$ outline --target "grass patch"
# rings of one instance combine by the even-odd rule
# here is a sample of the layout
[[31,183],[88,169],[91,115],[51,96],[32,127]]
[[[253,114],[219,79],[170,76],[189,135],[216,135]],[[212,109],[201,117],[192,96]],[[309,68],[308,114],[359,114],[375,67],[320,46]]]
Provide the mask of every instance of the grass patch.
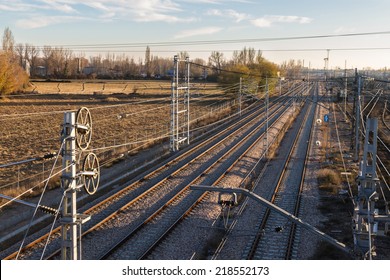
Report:
[[335,171],[331,169],[326,168],[318,171],[318,177],[317,177],[320,190],[323,190],[334,194],[338,194],[337,193],[341,184],[341,179],[339,174]]

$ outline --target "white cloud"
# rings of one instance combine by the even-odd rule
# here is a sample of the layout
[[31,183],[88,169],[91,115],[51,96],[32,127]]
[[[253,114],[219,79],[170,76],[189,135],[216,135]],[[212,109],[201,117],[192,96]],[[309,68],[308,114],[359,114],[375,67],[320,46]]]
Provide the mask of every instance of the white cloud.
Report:
[[[76,20],[80,15],[84,14],[87,7],[88,15],[92,21],[104,20],[120,20],[144,22],[190,22],[196,20],[183,14],[179,4],[175,1],[169,0],[85,0],[81,1],[77,0],[37,0],[35,1],[21,0],[9,3],[4,0],[0,0],[0,11],[14,12],[19,14],[18,26],[30,26],[27,28],[36,28],[58,23],[67,18],[66,16],[72,17]],[[35,20],[40,23],[27,25],[25,23],[30,22]]]
[[211,9],[207,11],[206,11],[205,15],[210,16],[215,16],[233,19],[237,23],[250,18],[250,15],[244,13],[240,13],[232,9],[218,10],[220,9]]
[[262,28],[270,27],[275,23],[291,23],[306,24],[311,23],[313,19],[312,18],[296,16],[292,16],[272,15],[266,15],[266,16],[259,18],[251,20],[251,23],[256,26]]
[[206,28],[192,29],[188,30],[184,30],[179,33],[175,36],[175,39],[187,38],[190,37],[202,35],[209,35],[214,34],[224,29],[220,27],[204,27]]
[[243,0],[208,0],[182,0],[182,2],[194,3],[199,4],[199,3],[214,4],[218,5],[222,4],[226,4],[226,2],[239,3],[247,3],[245,4],[254,3],[257,1]]
[[40,28],[52,25],[63,23],[71,23],[77,21],[89,20],[83,17],[71,16],[43,16],[45,17],[39,16],[33,16],[33,17],[26,19],[22,19],[17,21],[16,24],[18,27],[26,29],[31,29]]
[[260,18],[252,20],[251,21],[252,24],[258,27],[264,28],[266,27],[270,27],[272,24],[272,22],[268,19],[264,17],[262,18]]
[[244,13],[240,13],[234,10],[228,9],[230,10],[226,10],[227,15],[234,19],[235,19],[236,22],[240,22],[249,18],[250,16]]
[[334,33],[339,34],[354,33],[356,32],[356,28],[346,27],[340,26],[342,27],[337,28],[334,32]]

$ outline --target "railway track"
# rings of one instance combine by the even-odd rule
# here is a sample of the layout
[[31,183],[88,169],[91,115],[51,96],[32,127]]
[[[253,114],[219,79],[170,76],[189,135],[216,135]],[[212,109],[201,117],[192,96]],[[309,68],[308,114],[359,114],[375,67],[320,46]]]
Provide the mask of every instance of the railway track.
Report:
[[[263,259],[284,259],[291,254],[295,237],[295,228],[291,228],[291,224],[287,223],[285,219],[280,219],[277,214],[268,212],[257,204],[253,204],[246,198],[241,207],[237,210],[236,215],[240,219],[234,219],[220,245],[217,249],[212,258],[215,259],[253,259],[262,258],[261,254],[267,254]],[[257,179],[251,191],[263,197],[290,212],[296,215],[299,210],[299,194],[302,181],[302,174],[305,163],[305,156],[308,151],[308,142],[310,137],[312,121],[314,117],[315,107],[311,102],[306,102],[299,115],[280,145],[277,158],[269,159]],[[278,238],[282,240],[281,235],[274,236],[277,228],[277,233],[283,233],[284,243],[279,244],[274,244],[272,238]],[[277,251],[284,252],[281,257],[277,255]],[[311,93],[318,91],[317,84]],[[237,247],[237,243],[248,245]],[[240,238],[243,242],[237,242]]]
[[[252,112],[243,117],[238,123],[232,125],[196,147],[186,149],[175,157],[167,160],[161,166],[157,167],[152,171],[139,176],[129,185],[120,190],[114,190],[114,194],[110,193],[110,196],[91,207],[86,209],[84,213],[92,214],[92,223],[82,235],[88,239],[92,239],[88,233],[102,231],[102,227],[100,221],[118,220],[117,215],[128,210],[128,205],[135,205],[137,197],[145,197],[148,193],[152,193],[155,188],[160,188],[163,194],[176,192],[175,188],[164,186],[164,182],[171,181],[173,176],[184,177],[190,175],[184,173],[178,174],[192,164],[208,150],[221,145],[222,141],[226,141],[227,138],[233,139],[238,137],[236,133],[243,130],[247,126],[251,126],[250,120],[259,116],[259,112]],[[23,257],[35,259],[37,250],[35,246],[42,247],[42,241],[48,237],[43,236],[33,241],[26,246],[23,253]],[[274,112],[288,104],[290,98],[285,96],[278,99],[270,110]],[[59,248],[59,239],[54,237],[59,237],[59,228],[56,228],[52,234],[53,241],[50,242],[50,248]],[[55,255],[57,249],[49,249],[46,251],[49,256]],[[16,252],[7,256],[5,259],[11,259],[16,257]],[[136,210],[135,216],[145,210]],[[116,201],[114,207],[111,201]],[[154,207],[148,207],[150,211]],[[87,257],[92,259],[96,256]],[[289,94],[297,94],[293,92]]]
[[[305,165],[307,160],[312,129],[315,110],[315,106],[311,103],[307,104],[304,113],[304,119],[296,134],[289,153],[286,160],[272,196],[271,201],[274,204],[296,216],[299,214],[300,196],[304,179]],[[288,220],[277,213],[265,210],[258,233],[252,244],[246,259],[290,259],[293,253],[293,249],[296,232],[296,228],[294,224],[288,222]]]
[[[156,215],[167,215],[168,218],[154,216],[147,220],[141,227],[154,227],[156,231],[155,237],[150,240],[150,246],[145,247],[142,253],[136,256],[137,259],[143,259],[152,255],[157,247],[184,219],[191,214],[192,210],[208,196],[208,193],[200,194],[189,190],[191,185],[200,183],[213,185],[218,183],[228,176],[228,175],[241,159],[246,156],[253,147],[260,142],[262,142],[265,134],[263,127],[259,132],[255,130],[249,135],[251,139],[248,144],[247,137],[240,140],[235,146],[231,148],[211,166],[208,168],[207,173],[202,173],[200,177],[195,178],[184,187],[184,193],[180,193],[170,201],[174,205],[169,205],[163,210],[170,213],[162,212]],[[145,240],[144,236],[150,235],[151,230],[140,228],[141,233],[136,232],[138,228],[127,236],[111,250],[103,256],[104,259],[109,258],[117,259],[128,258],[128,252],[134,250],[134,245],[137,249],[139,244],[144,247]],[[276,122],[282,116],[275,115],[276,120],[272,115],[272,121]],[[160,219],[164,219],[161,226],[156,226],[157,223],[160,223]],[[176,202],[184,204],[181,206],[175,206]],[[144,240],[137,241],[138,236]],[[182,195],[188,195],[184,199]],[[187,200],[187,202],[181,202],[181,200]],[[245,149],[243,151],[237,149]],[[129,258],[135,258],[133,256]],[[237,156],[231,155],[236,154]]]
[[[206,169],[198,173],[196,177],[186,182],[180,187],[180,191],[176,194],[164,205],[138,225],[127,235],[100,258],[104,259],[141,259],[147,256],[166,235],[185,217],[206,197],[207,193],[201,194],[189,190],[190,186],[197,183],[210,184],[214,184],[218,183],[239,159],[259,140],[264,133],[264,131],[253,129],[250,133],[235,143],[233,146],[225,148],[223,152],[214,159],[208,161],[208,165]],[[276,121],[285,108],[282,108],[271,115],[271,122]]]

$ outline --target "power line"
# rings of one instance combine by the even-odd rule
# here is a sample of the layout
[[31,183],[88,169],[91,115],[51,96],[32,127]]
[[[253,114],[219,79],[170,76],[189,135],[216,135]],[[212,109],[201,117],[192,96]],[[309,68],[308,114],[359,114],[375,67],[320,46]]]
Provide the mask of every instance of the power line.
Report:
[[[283,41],[298,40],[318,39],[331,38],[336,38],[351,37],[362,36],[385,35],[390,35],[390,31],[375,31],[373,32],[354,33],[336,34],[315,35],[305,36],[277,37],[259,38],[246,38],[236,39],[214,40],[179,41],[151,42],[127,43],[112,43],[90,44],[79,44],[57,45],[52,46],[55,47],[62,47],[85,48],[99,48],[103,47],[118,48],[128,47],[127,48],[137,47],[152,46],[175,46],[198,45],[230,44],[242,43],[261,42]],[[43,48],[43,46],[39,46],[39,48]]]
[[[338,51],[377,51],[384,50],[382,51],[390,50],[390,47],[360,47],[356,48],[305,48],[283,49],[268,49],[270,48],[265,49],[259,48],[260,51],[265,52],[323,52],[329,50],[333,52]],[[91,52],[114,53],[143,53],[146,51],[143,49],[132,50],[124,49],[120,50],[106,49],[71,49],[75,52],[81,52],[86,51]],[[153,53],[180,53],[183,49],[169,50],[157,49],[153,49]],[[192,53],[206,53],[211,52],[216,50],[214,49],[192,49],[190,50],[186,50]],[[223,52],[227,52],[232,53],[230,52],[238,51],[238,49],[220,49],[217,51]]]

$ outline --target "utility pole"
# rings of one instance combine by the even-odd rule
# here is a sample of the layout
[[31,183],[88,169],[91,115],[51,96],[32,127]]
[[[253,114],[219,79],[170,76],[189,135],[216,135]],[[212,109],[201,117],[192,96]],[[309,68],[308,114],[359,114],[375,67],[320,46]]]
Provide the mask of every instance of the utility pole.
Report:
[[345,59],[345,63],[344,78],[344,112],[345,122],[347,119],[347,112],[346,108],[347,98],[347,62]]
[[360,75],[358,78],[357,91],[357,95],[355,107],[355,142],[354,149],[355,147],[354,154],[354,161],[358,161],[359,157],[360,143],[359,144],[360,122],[360,115],[361,107],[360,109],[361,95],[362,78]]
[[283,78],[279,77],[279,96],[281,96],[281,92],[283,91],[281,89],[282,85],[281,87],[282,79]]
[[265,104],[266,108],[266,144],[266,151],[265,155],[268,156],[269,144],[269,93],[268,78],[266,78],[266,100]]
[[241,102],[242,104],[242,77],[240,77],[239,88],[239,92],[238,105],[239,103],[238,109],[239,117],[241,117],[242,111]]
[[327,52],[327,56],[328,57],[324,58],[325,65],[324,67],[325,73],[325,79],[327,83],[328,79],[328,75],[329,59],[329,54],[330,50],[328,48]]
[[[357,91],[358,83],[358,75],[357,68],[355,68],[354,88],[353,93],[354,91],[353,98],[353,105],[352,114],[355,114],[356,110]],[[355,118],[352,118],[351,135],[351,140],[350,151],[353,152],[355,151],[355,135],[354,137],[355,132],[356,120]],[[356,161],[355,158],[354,160]]]

